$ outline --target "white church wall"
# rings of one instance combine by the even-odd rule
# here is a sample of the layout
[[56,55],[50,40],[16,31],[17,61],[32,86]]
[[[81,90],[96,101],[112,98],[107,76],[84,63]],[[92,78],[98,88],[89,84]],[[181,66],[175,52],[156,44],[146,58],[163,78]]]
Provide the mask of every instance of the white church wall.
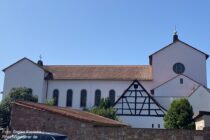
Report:
[[58,89],[59,91],[59,101],[58,105],[61,106],[65,107],[66,105],[66,97],[67,91],[68,89],[72,89],[73,93],[73,102],[72,107],[78,109],[82,109],[80,106],[80,94],[82,89],[86,89],[87,91],[87,108],[94,106],[95,91],[98,89],[101,90],[101,98],[105,98],[109,96],[109,92],[111,89],[115,90],[116,96],[115,95],[115,100],[117,100],[121,95],[124,91],[124,90],[128,88],[128,87],[132,81],[117,81],[99,80],[56,80],[52,81],[49,81],[48,90],[48,99],[52,98],[54,89]]
[[153,60],[152,64],[153,72],[153,88],[154,88],[177,75],[173,71],[173,65],[176,63],[181,63],[185,65],[185,70],[184,74],[193,79],[206,86],[207,85],[206,72],[206,56],[203,54],[193,49],[178,41],[178,42],[175,43],[153,55]]
[[192,93],[198,86],[198,84],[187,77],[183,75],[180,75],[171,80],[165,83],[154,90],[154,96],[174,97],[178,97],[182,96],[181,97],[190,95],[190,93]]
[[150,93],[151,89],[152,91],[153,85],[153,80],[151,81],[140,81],[140,82],[148,93]]
[[44,90],[43,92],[44,80],[44,72],[42,69],[35,65],[33,63],[26,59],[23,59],[23,60],[14,65],[7,69],[6,68],[5,75],[4,88],[3,95],[4,97],[9,93],[12,88],[21,87],[25,87],[30,88],[33,90],[33,94],[37,95],[38,96],[38,100],[39,102],[43,102]]
[[198,113],[200,111],[210,111],[210,93],[202,86],[200,86],[188,99],[193,108],[194,113]]
[[154,117],[148,116],[150,117],[146,116],[118,116],[120,121],[122,121],[122,122],[130,125],[134,128],[152,128],[153,124],[154,126],[154,128],[164,128],[164,124],[163,117]]
[[165,97],[161,96],[163,97],[155,96],[154,95],[155,100],[163,107],[167,110],[169,109],[172,102],[177,99],[184,98],[186,97]]
[[[182,98],[186,98],[188,96],[199,86],[198,84],[187,77],[183,75],[180,75],[178,76],[164,84],[154,90],[154,97],[165,109],[169,109],[170,106],[173,101],[173,100]],[[183,81],[183,83],[181,85],[180,80],[181,78]]]

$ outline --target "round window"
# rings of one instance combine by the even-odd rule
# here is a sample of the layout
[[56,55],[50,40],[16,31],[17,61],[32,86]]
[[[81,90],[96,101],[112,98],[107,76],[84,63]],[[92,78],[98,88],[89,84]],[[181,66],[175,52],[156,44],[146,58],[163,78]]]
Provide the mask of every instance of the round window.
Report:
[[180,74],[184,73],[185,69],[185,66],[181,63],[177,63],[173,65],[173,70],[176,74]]

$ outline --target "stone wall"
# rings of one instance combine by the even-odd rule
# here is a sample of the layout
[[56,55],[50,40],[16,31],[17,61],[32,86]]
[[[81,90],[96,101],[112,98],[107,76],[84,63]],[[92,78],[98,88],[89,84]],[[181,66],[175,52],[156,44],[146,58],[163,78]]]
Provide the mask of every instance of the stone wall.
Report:
[[13,104],[11,118],[11,126],[13,130],[20,130],[24,131],[26,130],[41,131],[56,132],[68,135],[71,140],[210,140],[210,129],[205,129],[204,131],[186,130],[177,130],[155,129],[137,129],[126,127],[115,127],[95,126],[94,124],[83,121],[81,121],[67,117],[61,115],[48,112],[47,111],[24,107]]

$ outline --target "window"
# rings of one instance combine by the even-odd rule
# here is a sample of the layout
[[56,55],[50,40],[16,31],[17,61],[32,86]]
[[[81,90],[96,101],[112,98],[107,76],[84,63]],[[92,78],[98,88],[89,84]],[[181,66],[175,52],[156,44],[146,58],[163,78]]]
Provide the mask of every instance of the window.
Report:
[[96,90],[95,93],[95,106],[99,106],[101,98],[101,91],[100,90]]
[[151,90],[151,95],[154,95],[154,90],[155,89]]
[[57,90],[56,88],[53,92],[54,105],[57,106],[58,106],[59,94],[58,88]]
[[160,128],[160,124],[158,124],[158,128]]
[[80,107],[86,107],[87,93],[88,92],[84,89],[82,90],[81,91],[80,103]]
[[183,84],[183,78],[180,78],[180,84]]
[[177,63],[173,65],[173,70],[176,74],[180,74],[184,73],[185,69],[185,66],[181,63]]
[[115,91],[114,90],[110,90],[109,93],[109,99],[112,107],[114,105],[115,101]]
[[68,107],[72,107],[72,104],[73,92],[70,88],[67,92],[66,103],[67,108]]

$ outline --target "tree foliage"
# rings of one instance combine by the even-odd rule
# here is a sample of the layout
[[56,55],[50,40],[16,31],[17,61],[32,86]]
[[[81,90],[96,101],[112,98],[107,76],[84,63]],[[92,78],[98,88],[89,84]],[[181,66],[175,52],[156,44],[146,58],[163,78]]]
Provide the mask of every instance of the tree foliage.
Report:
[[13,88],[8,95],[4,98],[0,104],[0,121],[1,119],[0,125],[3,127],[9,126],[10,118],[11,106],[11,102],[15,101],[16,100],[21,100],[25,101],[38,102],[38,100],[37,96],[33,96],[32,94],[32,90],[27,88]]
[[10,91],[9,96],[10,97],[12,101],[18,100],[29,101],[34,102],[38,102],[38,100],[37,96],[33,96],[32,91],[30,88],[14,88]]
[[100,102],[99,106],[95,107],[94,107],[89,111],[91,112],[98,115],[108,118],[115,120],[118,120],[116,113],[116,110],[111,106],[111,102],[110,102],[109,98],[104,99],[103,97],[100,101]]
[[8,95],[7,97],[5,97],[2,101],[0,105],[0,126],[5,128],[5,127],[9,125],[10,119],[10,113],[11,107],[10,109],[11,97],[10,99]]
[[195,125],[194,127],[193,115],[193,111],[192,107],[188,101],[187,99],[177,99],[179,100],[174,100],[171,105],[167,113],[164,117],[164,124],[165,128],[172,129],[194,129]]

